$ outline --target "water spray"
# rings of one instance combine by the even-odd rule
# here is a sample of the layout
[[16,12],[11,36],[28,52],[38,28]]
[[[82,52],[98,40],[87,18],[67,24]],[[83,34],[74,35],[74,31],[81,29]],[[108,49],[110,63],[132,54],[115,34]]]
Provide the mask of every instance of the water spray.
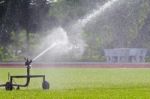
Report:
[[53,44],[43,51],[32,60],[34,61],[43,55],[48,51],[57,45],[59,43],[53,43]]
[[[50,41],[49,39],[43,39],[46,40],[42,43],[46,44],[46,46],[48,46],[48,48],[47,48],[37,56],[32,60],[34,61],[36,60],[51,49],[55,48],[54,49],[54,53],[55,52],[58,50],[59,53],[60,51],[61,50],[61,53],[67,52],[73,50],[77,51],[78,54],[75,54],[75,56],[81,56],[83,54],[85,46],[87,46],[83,40],[80,34],[78,33],[81,33],[83,29],[87,24],[88,23],[96,17],[98,16],[107,9],[111,7],[112,5],[118,1],[120,0],[110,0],[107,2],[102,6],[99,6],[98,8],[94,10],[89,14],[88,14],[84,17],[83,18],[78,20],[73,24],[69,25],[68,28],[67,28],[64,30],[61,26],[58,27],[53,29],[51,32],[51,34],[47,37],[50,37]],[[59,46],[64,43],[61,42],[68,42],[64,44],[63,47],[59,48],[60,49],[55,49],[58,44]],[[71,42],[70,40],[69,42],[69,39],[67,35],[67,32],[74,34],[70,37]],[[66,50],[64,51],[62,50],[61,49],[62,48]],[[44,49],[46,47],[44,46],[43,46]],[[47,44],[48,43],[46,42],[50,43],[51,44]],[[67,30],[69,31],[64,31]],[[74,42],[75,40],[75,44]],[[77,35],[74,35],[75,34]]]
[[5,1],[0,1],[0,5],[1,4],[5,3]]
[[[78,50],[78,54],[80,54],[80,56],[84,53],[84,49],[87,45],[88,46],[84,41],[82,38],[82,35],[78,33],[82,33],[83,31],[83,27],[84,29],[86,25],[94,19],[100,15],[112,6],[120,0],[109,0],[109,1],[104,4],[105,5],[99,6],[98,7],[98,8],[93,10],[92,12],[86,15],[82,18],[77,20],[78,21],[73,24],[69,24],[67,29],[68,29],[68,30],[71,35],[71,33],[74,34],[70,36],[72,44],[74,46],[74,43],[72,42],[76,41],[76,45],[80,45],[77,47],[80,47],[76,50]],[[72,47],[74,48],[76,47],[74,47]],[[75,54],[76,56],[76,53]]]
[[111,0],[107,2],[102,6],[100,6],[96,9],[92,11],[92,13],[87,15],[83,18],[78,20],[77,23],[78,24],[79,24],[83,27],[85,27],[86,24],[93,19],[99,15],[107,9],[111,7],[115,2],[120,1],[118,0]]

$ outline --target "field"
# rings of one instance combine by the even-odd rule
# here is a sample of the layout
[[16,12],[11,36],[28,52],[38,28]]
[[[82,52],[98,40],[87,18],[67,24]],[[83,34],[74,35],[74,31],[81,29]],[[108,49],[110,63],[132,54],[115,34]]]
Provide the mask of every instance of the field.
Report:
[[[42,69],[38,68],[34,68],[31,70],[32,74],[44,74],[46,75],[46,79],[50,82],[50,90],[45,90],[43,91],[41,87],[42,80],[40,79],[32,79],[29,87],[25,88],[21,88],[21,90],[5,91],[3,87],[0,90],[0,99],[150,99],[150,69],[148,68],[74,68],[54,68],[50,67],[52,68],[44,68]],[[1,68],[0,71],[0,82],[1,84],[6,82],[7,80],[7,74],[9,71],[11,75],[25,74],[26,70],[22,68]],[[25,79],[17,80],[16,78],[15,82],[18,83],[24,83]]]

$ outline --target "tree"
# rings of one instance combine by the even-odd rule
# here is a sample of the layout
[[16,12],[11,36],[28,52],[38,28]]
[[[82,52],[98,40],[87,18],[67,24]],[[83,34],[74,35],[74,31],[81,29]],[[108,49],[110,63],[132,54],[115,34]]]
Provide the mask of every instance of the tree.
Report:
[[[26,32],[26,41],[27,45],[26,48],[26,52],[29,52],[30,37],[30,33],[38,33],[38,32],[43,30],[43,27],[44,21],[48,19],[49,18],[48,15],[50,4],[46,2],[48,1],[46,0],[0,0],[3,2],[1,3],[0,4],[0,13],[1,11],[0,18],[0,43],[4,48],[8,48],[9,45],[13,44],[13,42],[19,42],[17,36],[18,38],[18,34],[23,30],[27,31]],[[13,40],[12,37],[14,34],[15,36],[15,38]],[[50,18],[48,21],[50,22]],[[14,45],[14,46],[16,45],[17,48],[17,44]],[[6,49],[5,49],[6,51],[8,50]]]

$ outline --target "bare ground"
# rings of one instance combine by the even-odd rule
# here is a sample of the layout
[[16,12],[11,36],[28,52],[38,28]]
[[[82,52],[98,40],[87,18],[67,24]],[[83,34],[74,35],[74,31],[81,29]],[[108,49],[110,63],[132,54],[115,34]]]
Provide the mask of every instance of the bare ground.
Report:
[[[67,63],[67,62],[65,63],[33,63],[32,66],[34,68],[38,68],[43,67],[41,68],[45,67],[43,68],[57,67],[55,68],[65,67],[80,68],[150,68],[150,63],[116,63],[114,64],[104,63],[88,62],[71,62]],[[0,63],[0,67],[3,68],[23,68],[25,67],[24,64],[25,63]]]

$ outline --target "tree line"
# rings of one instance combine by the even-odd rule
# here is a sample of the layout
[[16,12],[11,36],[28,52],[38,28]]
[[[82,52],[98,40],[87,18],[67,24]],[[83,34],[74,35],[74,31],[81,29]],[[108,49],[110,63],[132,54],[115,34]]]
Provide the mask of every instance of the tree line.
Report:
[[[20,59],[20,54],[33,54],[29,52],[37,47],[36,40],[37,42],[41,35],[45,35],[43,31],[46,31],[60,25],[65,27],[71,22],[75,21],[84,16],[88,13],[91,13],[93,9],[95,9],[98,2],[101,6],[103,4],[108,0],[57,0],[56,4],[50,0],[0,0],[0,61],[11,60],[16,60]],[[132,47],[141,48],[145,48],[150,49],[150,28],[149,30],[150,24],[150,0],[127,0],[110,9],[100,16],[91,22],[84,28],[83,35],[84,39],[88,46],[87,46],[82,58],[80,61],[102,61],[105,59],[103,49],[108,48],[118,48],[123,47],[128,48]]]

